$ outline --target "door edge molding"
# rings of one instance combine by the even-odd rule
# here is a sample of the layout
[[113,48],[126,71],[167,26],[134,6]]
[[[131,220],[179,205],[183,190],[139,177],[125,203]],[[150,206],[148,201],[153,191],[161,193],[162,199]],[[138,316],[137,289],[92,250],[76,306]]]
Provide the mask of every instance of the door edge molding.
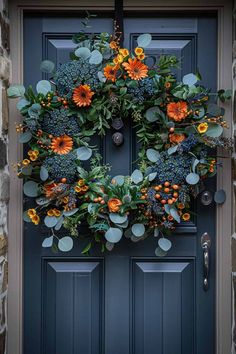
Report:
[[[216,218],[216,344],[216,354],[229,354],[231,350],[232,303],[231,286],[231,246],[232,224],[232,191],[231,160],[229,154],[227,159],[222,159],[224,169],[219,170],[217,178],[217,188],[226,190],[227,200],[223,205],[217,207]],[[23,237],[22,206],[23,202],[22,193],[22,183],[16,176],[10,165],[10,180],[9,227],[9,243],[8,250],[9,268],[8,291],[8,326],[7,353],[23,354],[22,346],[23,342]],[[222,0],[191,0],[191,7],[188,0],[178,0],[179,6],[176,6],[176,0],[169,0],[166,6],[166,0],[160,0],[158,6],[153,6],[154,0],[147,0],[144,7],[141,0],[125,0],[125,10],[140,10],[145,11],[156,10],[170,12],[175,11],[185,11],[198,12],[203,10],[217,11],[218,17],[218,87],[228,88],[232,86],[231,68],[232,64],[232,27],[233,19],[229,21],[232,17],[232,11],[233,5],[231,0],[226,3]],[[68,0],[65,5],[64,0],[10,0],[9,7],[11,32],[10,36],[12,68],[11,82],[23,82],[23,15],[25,10],[35,12],[44,10],[65,11],[90,9],[97,10],[113,10],[113,1],[107,0],[101,0],[99,7],[96,0],[91,1],[89,7],[85,0],[81,0],[78,7],[78,0]],[[15,123],[19,118],[14,102],[9,102],[9,121],[9,165],[22,158],[22,149],[16,138]],[[232,136],[232,108],[231,104],[225,104],[226,117],[229,127],[227,136]]]

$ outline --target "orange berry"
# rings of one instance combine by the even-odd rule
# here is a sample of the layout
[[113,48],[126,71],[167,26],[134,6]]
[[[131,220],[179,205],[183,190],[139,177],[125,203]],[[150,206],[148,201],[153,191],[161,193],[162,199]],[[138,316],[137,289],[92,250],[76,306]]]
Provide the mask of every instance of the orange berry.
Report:
[[66,183],[67,179],[66,178],[62,178],[61,181],[62,183]]
[[173,204],[173,200],[172,199],[168,199],[168,203],[169,205]]
[[144,196],[141,196],[140,199],[143,200],[147,197]]
[[177,199],[176,198],[172,198],[172,201],[175,202],[176,202]]
[[173,128],[175,127],[171,127],[169,130],[170,133],[173,133],[175,129]]
[[158,199],[162,196],[160,194],[156,194],[155,197],[157,199]]
[[165,187],[169,187],[170,185],[171,184],[167,181],[164,183]]
[[164,188],[164,192],[167,193],[169,193],[170,192],[170,188]]
[[94,201],[95,203],[98,202],[98,198],[94,198]]
[[159,191],[160,187],[159,189],[159,186],[155,186],[154,189],[155,191]]
[[162,199],[161,202],[161,204],[166,204],[168,202],[166,200]]
[[178,197],[178,192],[174,192],[173,195],[173,197],[176,197],[174,198]]
[[158,185],[159,189],[162,189],[162,185],[160,185],[162,184]]
[[171,187],[175,190],[178,190],[179,188],[180,187],[176,184]]
[[102,201],[102,197],[98,197],[97,199],[98,201]]
[[167,216],[169,217],[167,217],[169,221],[172,221],[173,219],[174,218],[170,215]]
[[106,201],[102,200],[101,199],[100,204],[104,205],[106,203],[104,202]]

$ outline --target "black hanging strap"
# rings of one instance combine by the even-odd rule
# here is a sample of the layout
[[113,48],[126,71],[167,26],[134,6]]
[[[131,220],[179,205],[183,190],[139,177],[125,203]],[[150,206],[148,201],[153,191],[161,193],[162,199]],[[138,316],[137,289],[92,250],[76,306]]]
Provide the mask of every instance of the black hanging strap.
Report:
[[120,44],[122,47],[123,43],[123,31],[124,27],[123,22],[124,17],[123,4],[123,0],[114,0],[115,2],[115,30],[118,37],[120,37]]

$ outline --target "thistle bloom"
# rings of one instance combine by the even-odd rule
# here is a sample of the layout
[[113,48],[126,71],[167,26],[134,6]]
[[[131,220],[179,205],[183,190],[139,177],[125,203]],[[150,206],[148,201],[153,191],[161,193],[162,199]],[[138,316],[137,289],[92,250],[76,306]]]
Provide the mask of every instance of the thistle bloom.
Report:
[[197,128],[198,132],[201,134],[205,133],[207,131],[208,127],[208,123],[204,122],[206,123],[200,123]]
[[52,139],[51,148],[55,154],[56,153],[61,154],[61,155],[69,153],[72,149],[73,145],[73,141],[72,138],[66,135],[62,135],[64,136],[56,137]]
[[184,101],[180,101],[178,102],[172,102],[167,105],[167,114],[170,119],[176,121],[181,121],[183,120],[187,117],[188,113],[188,106],[186,102]]
[[133,59],[129,58],[128,60],[129,61],[122,64],[131,79],[135,80],[139,80],[148,76],[148,67],[139,60],[137,58]]
[[94,94],[94,92],[92,92],[89,85],[80,85],[80,86],[74,89],[72,99],[77,106],[82,107],[90,106],[92,97]]

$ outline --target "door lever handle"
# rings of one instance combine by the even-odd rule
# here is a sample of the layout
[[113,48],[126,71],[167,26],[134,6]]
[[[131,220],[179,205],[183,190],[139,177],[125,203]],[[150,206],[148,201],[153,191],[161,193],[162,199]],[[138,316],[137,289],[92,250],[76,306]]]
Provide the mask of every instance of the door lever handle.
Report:
[[210,254],[211,240],[209,235],[206,231],[201,237],[201,246],[203,250],[203,288],[206,292],[208,290],[209,286],[209,280],[210,262]]

